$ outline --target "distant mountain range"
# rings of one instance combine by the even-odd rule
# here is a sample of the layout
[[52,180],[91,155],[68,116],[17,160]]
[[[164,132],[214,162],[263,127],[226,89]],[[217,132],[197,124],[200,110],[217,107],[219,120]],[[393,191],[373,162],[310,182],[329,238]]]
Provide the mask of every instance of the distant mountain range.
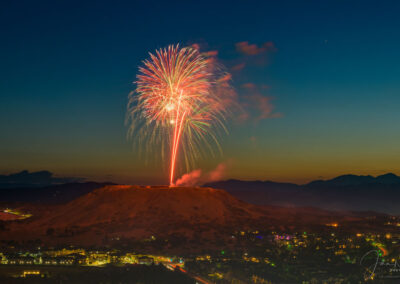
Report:
[[[302,185],[290,183],[281,183],[269,181],[251,181],[231,180],[221,181],[205,184],[204,187],[211,187],[225,190],[237,198],[256,205],[268,205],[298,207],[310,206],[328,210],[349,211],[374,211],[398,215],[400,214],[400,177],[392,173],[389,173],[375,177],[371,176],[344,175],[328,180],[318,180]],[[82,179],[72,178],[63,178],[53,177],[52,173],[45,171],[31,173],[24,171],[16,174],[6,175],[0,175],[0,202],[21,202],[58,203],[66,203],[99,188],[113,183],[78,182]]]
[[44,171],[30,172],[26,170],[20,172],[7,175],[0,175],[0,188],[5,188],[40,187],[60,184],[81,182],[85,179],[81,178],[73,177],[54,177],[52,173],[48,171]]
[[106,185],[111,185],[111,183],[106,183],[87,182],[83,183],[70,183],[57,185],[53,185],[41,187],[33,187],[9,188],[0,188],[0,204],[3,203],[17,202],[19,203],[24,202],[31,203],[38,203],[55,204],[66,203],[75,199],[81,196],[91,192],[96,189],[102,187]]
[[387,185],[400,184],[400,177],[392,173],[389,173],[375,177],[368,175],[364,176],[352,175],[351,174],[347,175],[342,175],[332,179],[324,181],[325,180],[319,180],[313,181],[305,186],[325,186],[329,185],[334,186],[351,186],[371,184],[382,184]]
[[399,204],[400,196],[400,177],[391,173],[375,177],[371,176],[344,175],[328,180],[317,180],[304,185],[300,185],[288,183],[279,183],[268,181],[252,181],[230,180],[210,183],[203,185],[215,188],[224,189],[236,197],[244,201],[255,204],[262,205],[293,206],[311,206],[331,210],[366,211],[376,211],[391,214],[400,214],[400,208]]

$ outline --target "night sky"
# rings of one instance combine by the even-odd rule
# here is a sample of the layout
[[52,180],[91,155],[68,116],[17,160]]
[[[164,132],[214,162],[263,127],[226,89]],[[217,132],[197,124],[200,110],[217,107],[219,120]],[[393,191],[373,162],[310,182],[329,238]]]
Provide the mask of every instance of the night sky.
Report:
[[230,165],[225,178],[273,180],[303,183],[318,178],[328,178],[347,173],[376,175],[388,172],[400,173],[400,54],[400,1],[158,1],[25,1],[2,1],[0,9],[0,175],[22,170],[49,170],[60,176],[78,176],[90,179],[132,183],[167,183],[168,173],[160,165],[145,165],[126,138],[125,116],[128,93],[133,90],[138,67],[151,51],[172,44],[190,45],[196,43],[205,51],[218,51],[218,58],[233,74],[233,83],[246,112],[246,119],[235,118],[229,125],[230,134],[221,141],[225,152],[221,156],[204,158],[197,163],[199,168],[210,170],[226,160]]

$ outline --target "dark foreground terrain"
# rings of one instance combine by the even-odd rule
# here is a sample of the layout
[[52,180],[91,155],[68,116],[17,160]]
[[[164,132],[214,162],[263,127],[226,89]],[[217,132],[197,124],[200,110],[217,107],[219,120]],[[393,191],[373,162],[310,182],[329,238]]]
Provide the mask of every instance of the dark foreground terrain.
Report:
[[[399,217],[371,212],[334,212],[309,207],[299,208],[254,205],[241,201],[223,190],[197,187],[161,187],[114,185],[104,185],[70,201],[55,204],[42,202],[26,203],[7,202],[3,204],[0,227],[0,259],[3,272],[19,270],[12,275],[5,275],[13,281],[32,281],[40,275],[40,279],[52,283],[187,283],[182,281],[195,281],[203,283],[362,283],[367,280],[377,283],[396,283],[400,278]],[[24,271],[28,271],[26,277],[16,277]],[[29,274],[30,270],[39,271],[39,274]]]
[[77,266],[73,267],[51,266],[29,266],[0,266],[0,283],[69,283],[73,284],[102,283],[149,283],[156,284],[161,283],[180,284],[194,284],[195,280],[191,279],[190,277],[179,271],[171,271],[162,266],[150,265],[152,266],[140,265],[131,265],[123,267],[112,266],[98,267],[89,267]]

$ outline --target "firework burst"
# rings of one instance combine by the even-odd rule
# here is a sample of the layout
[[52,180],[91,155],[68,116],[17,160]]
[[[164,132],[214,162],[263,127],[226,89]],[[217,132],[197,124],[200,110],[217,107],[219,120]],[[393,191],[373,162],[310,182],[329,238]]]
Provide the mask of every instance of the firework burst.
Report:
[[[202,54],[196,48],[188,47],[182,48],[171,45],[166,48],[157,50],[155,54],[150,54],[150,59],[143,61],[143,66],[139,68],[136,84],[136,90],[129,95],[127,120],[130,125],[128,135],[134,138],[134,142],[147,152],[157,149],[161,155],[162,159],[170,158],[170,186],[174,185],[175,170],[178,159],[184,160],[187,170],[191,168],[198,157],[206,152],[213,154],[216,147],[220,152],[222,150],[218,142],[218,129],[226,130],[225,121],[229,113],[228,108],[232,105],[234,93],[229,84],[230,76],[217,65],[214,57],[207,54]],[[179,151],[181,158],[177,159]]]

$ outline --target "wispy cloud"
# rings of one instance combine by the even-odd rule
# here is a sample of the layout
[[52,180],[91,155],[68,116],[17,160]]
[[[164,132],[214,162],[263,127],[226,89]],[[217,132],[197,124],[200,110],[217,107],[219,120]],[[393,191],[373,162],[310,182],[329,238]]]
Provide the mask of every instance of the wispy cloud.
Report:
[[[220,96],[222,104],[233,101],[238,102],[238,112],[235,120],[241,123],[248,121],[258,122],[265,119],[282,117],[281,113],[275,111],[275,107],[272,102],[274,98],[266,94],[270,87],[265,84],[257,84],[250,82],[246,82],[249,69],[255,67],[259,68],[260,66],[264,67],[269,61],[270,54],[277,51],[275,44],[271,41],[267,41],[260,45],[255,44],[251,44],[247,41],[243,41],[235,44],[235,50],[240,54],[227,62],[231,73],[227,73],[219,78],[219,82],[229,84],[235,80],[237,85],[241,84],[237,92],[232,88],[222,88]],[[212,60],[217,58],[219,51],[212,49],[202,53]],[[195,43],[191,45],[198,49],[207,49],[210,47],[205,43]],[[196,171],[191,174],[198,174]],[[189,176],[184,178],[191,178]]]
[[275,44],[271,41],[265,42],[259,46],[256,44],[251,44],[247,41],[243,41],[235,44],[235,50],[238,54],[237,58],[232,59],[228,66],[230,66],[230,71],[234,73],[238,73],[245,69],[250,68],[254,66],[266,66],[270,61],[272,54],[277,51]]
[[246,63],[244,62],[237,64],[231,67],[231,71],[239,71],[243,69],[246,65]]
[[[268,85],[261,85],[260,87],[253,83],[246,83],[241,86],[243,90],[245,102],[243,104],[248,113],[251,113],[255,115],[255,121],[258,121],[271,118],[278,118],[283,116],[282,113],[274,112],[275,107],[272,103],[273,97],[264,95],[259,89],[268,89]],[[251,116],[249,115],[246,117],[248,118]]]
[[251,56],[258,55],[269,51],[274,52],[278,51],[273,42],[270,41],[266,42],[260,46],[258,46],[255,44],[251,44],[250,45],[248,41],[242,41],[244,42],[240,42],[236,43],[236,50],[240,53]]

